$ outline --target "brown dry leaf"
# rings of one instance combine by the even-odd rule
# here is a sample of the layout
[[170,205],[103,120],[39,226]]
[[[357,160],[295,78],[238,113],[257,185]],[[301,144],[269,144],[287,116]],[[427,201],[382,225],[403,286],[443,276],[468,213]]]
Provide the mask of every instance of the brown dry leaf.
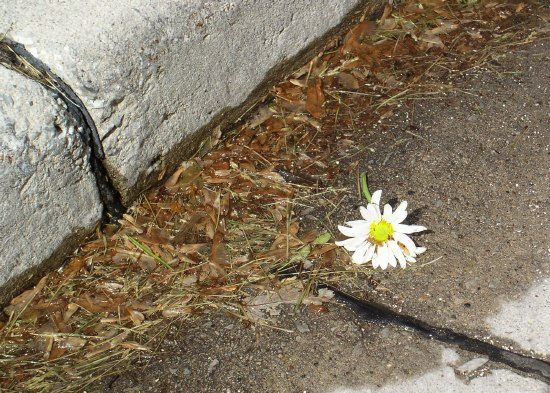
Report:
[[177,307],[173,308],[169,308],[162,311],[162,316],[165,318],[173,318],[186,315],[191,315],[192,311],[190,307]]
[[383,30],[392,30],[396,28],[398,24],[396,18],[388,18],[382,22],[382,20],[379,24],[379,28]]
[[188,253],[199,253],[204,250],[207,246],[209,244],[205,243],[196,243],[194,244],[183,244],[179,246],[178,245],[177,251],[178,251],[185,254]]
[[304,114],[294,114],[287,117],[287,120],[310,124],[312,126],[316,129],[319,130],[321,129],[321,125],[320,122]]
[[220,231],[217,231],[214,236],[212,243],[210,261],[222,275],[226,274],[222,266],[227,264],[229,261],[229,254],[227,249],[223,241],[224,240],[223,235]]
[[88,351],[85,355],[86,358],[91,358],[98,354],[103,352],[114,348],[121,344],[128,336],[130,333],[130,331],[125,331],[106,342],[90,347]]
[[150,351],[152,350],[148,347],[140,344],[136,342],[131,341],[127,341],[120,344],[120,347],[126,348],[127,349],[145,351]]
[[62,274],[66,281],[67,280],[68,280],[75,276],[84,266],[86,262],[86,259],[82,257],[76,257],[71,260],[71,261],[63,270]]
[[526,5],[525,3],[521,3],[516,6],[515,11],[516,13],[520,13],[525,7]]
[[438,27],[431,29],[426,31],[426,34],[431,35],[435,35],[446,34],[455,30],[459,27],[459,25],[450,21],[440,21]]
[[145,316],[140,312],[139,311],[128,308],[129,317],[134,325],[135,326],[140,326],[143,322],[145,320]]
[[63,337],[59,339],[58,344],[59,348],[62,348],[71,351],[76,351],[82,348],[86,345],[87,341],[86,339],[78,337],[71,336],[69,337]]
[[387,19],[391,14],[393,10],[392,3],[393,2],[389,2],[385,5],[384,10],[382,16],[380,17],[379,24],[381,25],[385,24],[385,23]]
[[55,341],[47,357],[48,361],[53,361],[65,355],[67,351],[67,349],[59,347],[58,343],[56,342]]
[[165,245],[170,243],[170,237],[169,233],[165,230],[156,228],[153,228],[148,231],[149,234],[136,236],[137,239],[146,244],[151,245]]
[[181,166],[166,180],[165,185],[165,187],[169,188],[174,187],[177,183],[181,174],[186,170],[186,166]]
[[138,264],[142,270],[143,269],[146,272],[151,272],[155,270],[158,266],[156,259],[148,255],[143,254],[142,253],[137,260]]
[[322,246],[313,250],[309,255],[311,257],[313,257],[325,254],[326,253],[338,247],[334,244],[326,244]]
[[356,90],[360,88],[359,83],[357,79],[352,75],[347,73],[338,73],[337,76],[338,82],[345,88],[351,90]]
[[38,283],[35,287],[29,290],[25,291],[18,296],[12,299],[9,306],[4,309],[5,314],[11,317],[13,316],[18,317],[16,316],[28,307],[28,306],[33,300],[42,290],[45,286],[48,280],[48,276],[44,276]]
[[312,116],[316,118],[320,118],[325,115],[325,111],[323,106],[325,102],[325,96],[323,92],[322,85],[322,81],[319,77],[315,82],[308,87],[307,92],[306,105],[306,109]]
[[369,21],[363,21],[350,30],[345,37],[343,42],[342,49],[343,53],[354,53],[359,50],[361,52],[361,42],[364,37],[369,34],[375,31],[376,26],[375,22]]
[[176,182],[173,186],[169,186],[165,184],[165,186],[169,191],[174,192],[178,190],[178,189],[182,189],[188,186],[198,179],[202,171],[201,167],[196,160],[189,162],[185,163],[186,168],[180,173]]
[[106,312],[117,312],[120,305],[123,301],[123,298],[114,298],[108,297],[101,295],[94,295],[87,294],[73,301],[82,308],[91,313]]
[[274,113],[271,110],[268,105],[263,105],[263,106],[259,108],[257,112],[250,121],[249,120],[248,126],[253,129],[257,127],[262,124],[273,116]]
[[63,316],[63,322],[68,323],[71,318],[74,314],[79,308],[79,306],[75,303],[69,303],[67,306],[67,308]]
[[123,219],[117,221],[123,226],[121,227],[132,228],[139,234],[143,233],[145,231],[140,227],[142,226],[139,226],[131,215],[125,213],[124,215],[123,213]]
[[423,33],[419,38],[419,40],[428,43],[428,48],[434,47],[444,48],[444,45],[441,39],[438,35],[427,33]]

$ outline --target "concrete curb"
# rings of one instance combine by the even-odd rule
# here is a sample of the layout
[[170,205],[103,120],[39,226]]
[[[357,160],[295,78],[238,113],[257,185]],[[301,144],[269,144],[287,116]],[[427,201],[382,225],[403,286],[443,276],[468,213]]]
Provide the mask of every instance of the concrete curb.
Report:
[[[102,206],[110,216],[115,216],[141,192],[155,183],[162,172],[170,172],[182,160],[192,156],[215,128],[226,129],[263,97],[274,82],[318,52],[327,38],[338,33],[363,16],[372,17],[383,8],[384,0],[279,0],[273,1],[249,0],[210,2],[198,1],[154,3],[144,0],[131,0],[107,6],[81,0],[53,5],[48,1],[8,0],[0,13],[0,31],[8,32],[0,50],[0,63],[24,74],[26,78],[4,69],[0,81],[0,184],[1,211],[0,236],[4,242],[0,255],[0,304],[5,303],[13,293],[32,282],[32,275],[59,264],[63,256],[100,222]],[[19,197],[24,186],[11,172],[33,162],[35,170],[42,165],[47,169],[63,160],[49,153],[56,145],[45,139],[39,149],[43,154],[37,162],[14,148],[18,144],[7,139],[28,141],[25,152],[31,151],[33,135],[47,135],[47,131],[58,130],[60,120],[68,129],[61,127],[62,141],[72,141],[66,152],[78,165],[65,159],[66,168],[76,168],[78,181],[58,188],[54,203],[51,185],[68,179],[64,169],[54,173],[46,170],[39,187],[33,188],[34,210],[28,210],[28,202]],[[51,224],[50,228],[35,227],[33,220],[38,214]],[[33,248],[23,243],[32,231],[34,239]],[[19,165],[6,158],[19,155]],[[54,239],[45,235],[48,231],[61,235]],[[41,112],[53,115],[39,122]],[[72,127],[79,132],[71,134],[68,130]],[[13,227],[18,222],[27,224]],[[55,210],[64,205],[64,211]]]

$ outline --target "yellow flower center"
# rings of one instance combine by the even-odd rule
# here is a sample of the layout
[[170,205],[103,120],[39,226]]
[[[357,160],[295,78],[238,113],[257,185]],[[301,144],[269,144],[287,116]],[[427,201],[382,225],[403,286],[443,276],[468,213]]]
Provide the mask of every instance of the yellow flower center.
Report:
[[380,220],[379,222],[373,222],[370,226],[369,235],[371,239],[378,243],[383,243],[387,241],[393,234],[394,230],[392,224],[384,220]]

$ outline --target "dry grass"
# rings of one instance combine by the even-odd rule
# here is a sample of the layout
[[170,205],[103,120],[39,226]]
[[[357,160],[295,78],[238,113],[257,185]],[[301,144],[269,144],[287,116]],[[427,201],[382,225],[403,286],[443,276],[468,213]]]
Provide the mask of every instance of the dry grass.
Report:
[[210,309],[223,310],[246,322],[269,323],[262,315],[264,302],[304,302],[320,308],[330,294],[312,294],[316,281],[336,282],[361,275],[368,280],[369,268],[350,265],[348,255],[333,244],[331,216],[346,193],[355,191],[335,187],[337,176],[357,176],[357,163],[342,169],[334,156],[348,158],[369,152],[355,147],[349,136],[388,116],[397,104],[454,88],[439,81],[475,68],[492,68],[492,63],[512,46],[531,42],[538,35],[528,27],[537,13],[536,4],[500,2],[449,3],[432,0],[417,3],[407,0],[392,12],[388,8],[377,26],[363,21],[348,33],[340,45],[330,44],[319,56],[274,88],[266,104],[255,111],[248,123],[232,131],[206,155],[187,162],[165,180],[163,186],[145,193],[129,210],[118,226],[107,226],[60,270],[45,276],[35,288],[20,295],[4,310],[6,317],[0,324],[0,389],[57,392],[80,391],[108,375],[121,372],[143,351],[155,351],[153,343],[171,325]]

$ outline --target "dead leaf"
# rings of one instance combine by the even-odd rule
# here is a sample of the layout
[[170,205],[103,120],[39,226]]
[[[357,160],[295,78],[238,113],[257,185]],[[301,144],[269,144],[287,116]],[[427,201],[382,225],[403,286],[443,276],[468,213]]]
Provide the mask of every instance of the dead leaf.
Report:
[[525,3],[521,3],[517,5],[515,11],[516,13],[520,13],[525,7],[526,5]]
[[166,318],[174,318],[180,316],[186,315],[190,315],[192,311],[190,307],[175,307],[177,308],[172,308],[166,309],[162,311],[162,316]]
[[455,23],[448,21],[440,21],[438,27],[426,31],[427,36],[428,35],[435,35],[446,34],[455,30],[459,27],[459,25]]
[[127,349],[145,351],[149,351],[152,350],[148,347],[140,344],[136,342],[131,341],[127,341],[120,344],[120,347],[126,348]]
[[360,88],[359,83],[357,79],[352,75],[347,73],[338,73],[337,76],[338,82],[345,88],[351,90],[356,90]]
[[106,342],[94,346],[89,349],[85,356],[87,358],[91,358],[98,354],[116,347],[123,342],[130,333],[130,331],[125,331]]
[[361,52],[361,42],[364,37],[368,34],[374,32],[376,26],[375,22],[369,21],[363,21],[350,30],[345,37],[343,42],[342,49],[343,53],[356,53],[357,51]]
[[145,316],[140,312],[139,311],[128,308],[128,309],[129,316],[134,326],[140,326],[143,322],[145,320]]
[[35,287],[31,289],[24,292],[18,296],[12,299],[9,306],[4,309],[4,311],[11,319],[14,315],[16,317],[26,309],[32,301],[42,290],[45,286],[48,280],[48,276],[44,276],[38,283]]
[[274,113],[271,111],[268,105],[262,105],[257,111],[257,112],[250,121],[249,120],[248,126],[253,129],[264,123],[266,121],[273,116]]
[[435,47],[444,48],[444,45],[441,39],[438,35],[427,33],[420,35],[419,40],[428,43],[428,48],[435,46]]
[[308,87],[307,92],[306,105],[306,109],[312,116],[316,118],[320,118],[324,116],[325,112],[323,106],[325,102],[325,97],[322,88],[322,81],[319,77],[315,82]]
[[66,350],[72,351],[76,351],[82,348],[86,345],[87,341],[86,339],[78,337],[68,336],[70,337],[63,337],[59,339],[58,344],[59,348],[68,349]]

